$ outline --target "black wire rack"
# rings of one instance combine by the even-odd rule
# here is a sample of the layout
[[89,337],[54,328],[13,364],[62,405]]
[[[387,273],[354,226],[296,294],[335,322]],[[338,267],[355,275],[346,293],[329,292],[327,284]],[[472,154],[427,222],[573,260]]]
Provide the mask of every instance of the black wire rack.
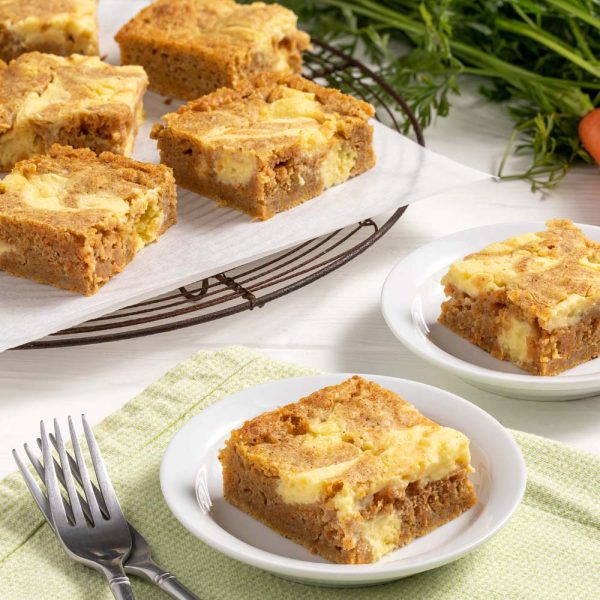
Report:
[[[246,265],[221,273],[155,298],[139,303],[24,345],[20,349],[52,348],[108,342],[150,335],[174,330],[222,318],[248,310],[260,308],[276,299],[291,293],[323,277],[347,263],[366,250],[390,230],[406,210],[405,206],[396,210],[385,222],[379,223],[374,219],[368,219]],[[376,110],[376,118],[399,131],[405,122],[409,124],[416,141],[424,146],[423,133],[414,115],[404,100],[378,75],[361,62],[329,44],[313,39],[313,50],[304,55],[304,76],[320,83],[331,85],[374,104]]]

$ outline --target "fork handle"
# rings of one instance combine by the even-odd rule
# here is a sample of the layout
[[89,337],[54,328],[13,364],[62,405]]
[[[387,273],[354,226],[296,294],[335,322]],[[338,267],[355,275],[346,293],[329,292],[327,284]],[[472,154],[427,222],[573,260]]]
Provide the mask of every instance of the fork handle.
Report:
[[129,579],[122,569],[115,569],[105,572],[109,586],[113,595],[116,600],[135,600]]
[[143,577],[161,589],[171,597],[177,600],[200,600],[199,598],[178,581],[175,575],[163,569],[151,559],[146,559],[142,562],[135,564],[126,563],[125,568],[128,573]]

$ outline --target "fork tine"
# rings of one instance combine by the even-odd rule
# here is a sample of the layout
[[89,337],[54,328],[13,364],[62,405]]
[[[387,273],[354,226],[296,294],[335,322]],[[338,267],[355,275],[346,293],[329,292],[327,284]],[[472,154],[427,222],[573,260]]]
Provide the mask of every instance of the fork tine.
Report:
[[48,520],[52,527],[50,519],[50,511],[47,498],[46,497],[30,472],[26,467],[17,451],[13,448],[12,453],[16,463],[23,477],[28,488],[40,510]]
[[[71,454],[67,451],[66,453],[72,473],[76,481],[83,487],[84,486],[78,464]],[[96,499],[103,517],[108,519],[108,513],[99,489],[98,489],[92,481],[91,484]],[[90,508],[86,500],[82,499],[82,506],[86,517],[90,519],[90,521],[93,525],[93,520]],[[52,443],[56,448],[56,440],[53,434],[48,435]],[[57,465],[58,476],[60,481],[61,475],[61,470]],[[41,449],[41,439],[36,439]]]
[[70,434],[75,454],[75,459],[69,457],[69,462],[71,470],[78,479],[84,489],[89,508],[94,522],[96,522],[103,517],[88,471],[71,417],[68,418]]
[[60,427],[57,419],[54,419],[54,426],[56,442],[56,446],[60,459],[64,480],[64,484],[68,494],[69,500],[75,519],[75,523],[81,523],[85,520],[75,483],[68,461]]
[[82,421],[89,449],[99,486],[110,518],[119,516],[124,517],[115,492],[109,477],[97,443],[93,433],[84,415],[82,415]]
[[[29,447],[29,444],[25,443],[24,445],[24,449],[30,461],[38,475],[43,481],[44,478],[44,469],[42,464],[38,458]],[[42,443],[40,438],[37,439],[40,449],[40,451],[42,447]]]
[[44,464],[44,480],[47,490],[50,509],[52,520],[57,527],[68,527],[69,525],[64,507],[64,503],[56,473],[50,443],[44,422],[40,421],[40,435],[42,442],[42,448]]
[[[33,453],[28,444],[24,444],[24,447],[27,454],[36,471],[42,480],[44,480],[44,470],[43,466],[37,457]],[[66,485],[62,468],[53,457],[54,464],[59,482],[64,486]],[[74,524],[75,522],[75,517],[69,503],[65,499],[64,505],[69,521]],[[42,448],[42,442],[40,438],[37,438],[37,443],[40,449]],[[54,446],[55,437],[50,433],[50,438]],[[83,507],[85,513],[85,507]]]

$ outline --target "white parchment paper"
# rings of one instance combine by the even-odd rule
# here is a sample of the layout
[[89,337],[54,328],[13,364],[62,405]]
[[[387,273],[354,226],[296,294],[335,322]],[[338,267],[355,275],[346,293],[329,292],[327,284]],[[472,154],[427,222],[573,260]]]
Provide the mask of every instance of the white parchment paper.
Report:
[[[178,200],[178,223],[156,243],[142,250],[126,270],[107,283],[94,297],[84,297],[0,272],[0,351],[16,346],[160,294],[290,246],[453,188],[470,184],[489,176],[429,151],[376,121],[374,139],[378,165],[371,171],[325,192],[322,196],[264,222],[254,222],[236,211],[218,207],[209,200],[180,188]],[[127,0],[123,2],[104,0],[100,3],[101,49],[110,62],[118,63],[118,49],[112,38],[120,26],[148,2]],[[174,110],[179,103],[175,102],[167,106],[162,97],[148,92],[145,101],[146,120],[139,133],[134,153],[136,159],[158,163],[158,154],[154,141],[149,139],[149,130],[162,114]]]

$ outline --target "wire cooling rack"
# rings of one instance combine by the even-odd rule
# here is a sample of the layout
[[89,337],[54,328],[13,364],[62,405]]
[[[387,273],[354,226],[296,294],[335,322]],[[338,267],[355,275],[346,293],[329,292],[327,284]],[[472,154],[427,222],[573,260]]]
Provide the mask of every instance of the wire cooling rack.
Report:
[[[379,240],[400,218],[407,207],[401,207],[384,222],[369,219],[251,263],[213,276],[147,301],[142,302],[24,345],[20,349],[48,348],[100,343],[150,335],[186,327],[222,318],[241,312],[260,308],[272,301],[295,291],[325,276],[353,259]],[[408,105],[383,79],[358,60],[324,42],[313,40],[313,51],[304,54],[304,76],[320,83],[326,83],[372,103],[376,109],[376,118],[399,131],[406,118],[418,143],[424,145],[423,133]]]

